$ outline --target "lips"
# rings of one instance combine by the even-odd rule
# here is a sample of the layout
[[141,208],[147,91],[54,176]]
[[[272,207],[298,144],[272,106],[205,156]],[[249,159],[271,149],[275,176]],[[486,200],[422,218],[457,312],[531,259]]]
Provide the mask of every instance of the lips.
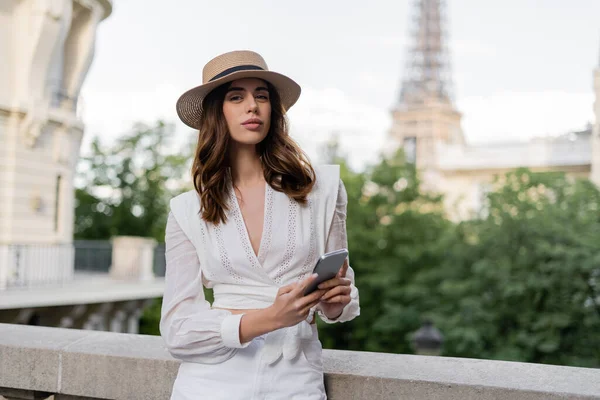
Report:
[[256,118],[251,118],[242,123],[242,125],[255,124],[262,124],[262,121],[260,119]]
[[252,118],[242,123],[242,127],[243,126],[247,129],[253,131],[260,129],[262,122],[260,119],[256,118]]

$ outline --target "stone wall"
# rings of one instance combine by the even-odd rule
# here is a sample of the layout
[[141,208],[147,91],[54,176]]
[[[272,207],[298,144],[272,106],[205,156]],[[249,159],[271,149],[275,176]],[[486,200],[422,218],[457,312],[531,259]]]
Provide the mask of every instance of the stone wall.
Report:
[[[0,324],[0,394],[9,399],[52,399],[56,400],[95,399],[118,399],[135,400],[168,399],[179,363],[168,354],[160,337],[67,329]],[[449,400],[524,399],[528,400],[569,399],[600,399],[600,369],[593,369],[482,360],[328,350],[324,350],[324,361],[329,400],[372,399],[439,399]]]

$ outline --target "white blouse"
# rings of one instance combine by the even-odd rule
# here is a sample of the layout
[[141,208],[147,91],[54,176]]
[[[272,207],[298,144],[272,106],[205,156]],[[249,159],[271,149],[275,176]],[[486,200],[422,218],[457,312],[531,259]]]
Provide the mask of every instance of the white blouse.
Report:
[[[239,327],[242,315],[215,308],[244,309],[266,308],[272,304],[280,287],[304,279],[310,273],[320,255],[318,251],[319,224],[315,220],[328,213],[322,210],[326,191],[315,189],[328,183],[323,173],[322,183],[317,174],[317,183],[308,198],[308,206],[302,206],[283,193],[275,191],[267,183],[265,190],[265,211],[263,229],[258,255],[253,251],[235,194],[230,190],[226,223],[217,225],[204,222],[198,215],[199,201],[194,190],[180,196],[187,196],[186,210],[172,201],[166,229],[166,283],[161,313],[160,332],[170,353],[181,361],[203,363],[220,363],[232,357],[239,348],[246,347],[250,342],[240,344]],[[333,197],[330,226],[326,221],[323,225],[329,227],[324,246],[325,252],[347,247],[346,222],[347,194],[342,181],[338,177]],[[272,362],[286,352],[288,348],[299,349],[296,341],[311,333],[309,325],[304,321],[296,326],[281,329],[280,341],[273,346]],[[349,267],[346,277],[351,280],[351,301],[336,320],[331,320],[317,310],[321,319],[328,323],[349,321],[360,314],[359,295],[355,283],[353,269]],[[214,299],[212,306],[205,298],[201,285],[213,289]]]

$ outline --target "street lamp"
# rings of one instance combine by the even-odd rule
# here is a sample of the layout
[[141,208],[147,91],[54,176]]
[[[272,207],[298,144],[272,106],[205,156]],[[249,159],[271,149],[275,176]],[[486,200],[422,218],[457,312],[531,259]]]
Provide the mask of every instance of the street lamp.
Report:
[[433,326],[433,322],[430,320],[425,320],[422,325],[414,334],[412,343],[417,355],[423,355],[438,356],[441,352],[441,347],[444,339],[442,334],[437,328]]

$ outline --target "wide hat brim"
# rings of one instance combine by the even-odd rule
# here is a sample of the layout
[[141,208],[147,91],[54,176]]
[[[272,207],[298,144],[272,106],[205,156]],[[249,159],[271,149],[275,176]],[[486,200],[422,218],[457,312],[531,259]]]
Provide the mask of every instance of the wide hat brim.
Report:
[[278,93],[285,113],[297,102],[301,92],[301,87],[292,79],[282,74],[273,71],[261,70],[241,70],[193,88],[187,91],[180,96],[176,104],[176,110],[179,117],[183,123],[192,128],[199,129],[201,118],[203,112],[202,105],[204,98],[213,90],[223,84],[236,80],[246,78],[257,78],[265,80],[274,86]]

